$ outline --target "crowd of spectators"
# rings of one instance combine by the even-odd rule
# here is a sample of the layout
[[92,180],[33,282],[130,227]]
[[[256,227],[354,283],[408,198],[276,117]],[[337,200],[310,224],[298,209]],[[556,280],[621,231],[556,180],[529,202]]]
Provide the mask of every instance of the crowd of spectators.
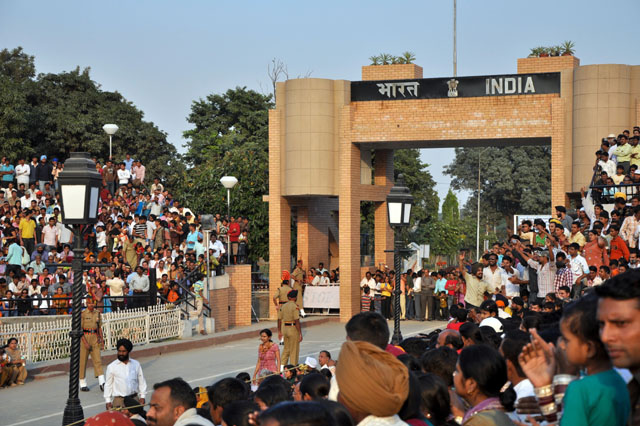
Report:
[[[96,169],[103,179],[97,224],[82,227],[80,248],[84,262],[105,265],[91,267],[83,272],[83,295],[95,299],[101,313],[169,301],[177,304],[195,281],[194,275],[206,273],[207,254],[211,269],[219,274],[224,273],[223,264],[248,262],[249,221],[247,217],[225,217],[217,213],[208,251],[204,244],[204,237],[199,216],[175,199],[172,193],[156,177],[149,183],[145,166],[128,154],[119,164],[109,160],[103,166],[95,157]],[[5,156],[0,167],[0,316],[69,314],[74,278],[69,266],[77,246],[73,232],[62,224],[58,178],[65,164],[54,157],[50,162],[45,154],[26,163],[22,158],[14,167]]]

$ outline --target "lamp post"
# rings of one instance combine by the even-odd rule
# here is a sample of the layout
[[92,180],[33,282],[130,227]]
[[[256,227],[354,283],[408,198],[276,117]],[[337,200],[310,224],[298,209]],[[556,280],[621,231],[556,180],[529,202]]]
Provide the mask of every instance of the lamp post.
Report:
[[413,198],[405,184],[403,175],[400,174],[387,197],[388,218],[389,224],[394,230],[394,255],[395,283],[394,294],[395,298],[394,307],[394,330],[391,342],[395,345],[399,344],[402,340],[402,336],[400,330],[400,300],[401,294],[400,290],[401,260],[401,254],[403,250],[403,243],[400,238],[399,234],[402,229],[408,227],[410,223],[411,213],[413,202]]
[[[230,199],[231,189],[238,183],[238,179],[232,176],[223,176],[220,180],[221,184],[227,189],[227,217],[230,218]],[[230,266],[231,264],[231,246],[228,235],[227,237],[227,265]]]
[[109,135],[109,158],[111,161],[112,157],[112,136],[118,131],[119,127],[115,124],[106,124],[103,126],[103,130]]
[[81,315],[83,286],[82,282],[83,260],[81,241],[81,231],[83,226],[97,222],[99,198],[99,192],[102,181],[100,174],[96,171],[95,164],[90,158],[88,153],[80,152],[73,152],[65,163],[65,168],[60,174],[58,180],[61,194],[62,214],[62,224],[73,226],[75,245],[72,266],[74,278],[73,286],[72,309],[71,350],[69,376],[69,393],[63,416],[63,426],[80,421],[84,418],[82,406],[78,397],[79,385],[80,342],[83,333],[81,327]]
[[476,231],[477,235],[476,248],[476,261],[478,261],[480,257],[479,254],[479,245],[480,223],[480,201],[481,181],[480,176],[481,178],[481,162],[482,154],[490,148],[488,147],[479,152],[478,159],[478,179],[477,183],[478,187],[477,192],[477,227]]

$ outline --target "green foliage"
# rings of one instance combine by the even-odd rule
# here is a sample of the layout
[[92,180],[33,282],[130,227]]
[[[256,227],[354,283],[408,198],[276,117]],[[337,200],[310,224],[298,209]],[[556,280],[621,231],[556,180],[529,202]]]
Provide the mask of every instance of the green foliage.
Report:
[[231,175],[238,179],[238,184],[231,191],[231,216],[248,216],[250,220],[249,246],[251,260],[268,257],[268,204],[262,201],[262,196],[268,193],[268,109],[274,107],[270,97],[245,88],[238,87],[223,94],[212,94],[203,99],[193,102],[191,112],[187,120],[196,127],[185,132],[188,150],[184,157],[191,167],[179,175],[176,180],[177,191],[183,202],[202,213],[227,213],[227,190],[218,182],[222,176]]
[[413,52],[406,51],[399,56],[394,55],[386,53],[382,53],[378,55],[369,57],[370,62],[371,61],[370,65],[380,65],[403,64],[413,64],[416,58]]
[[560,47],[561,47],[562,53],[564,55],[573,55],[575,52],[574,47],[575,49],[575,44],[573,41],[567,40],[562,43]]
[[543,46],[532,48],[530,52],[529,57],[551,56],[570,55],[574,55],[575,42],[568,40],[561,44],[552,46],[544,47]]
[[459,208],[459,204],[456,196],[450,188],[442,205],[442,220],[446,223],[453,224],[457,224],[460,219]]
[[14,162],[19,158],[45,153],[52,157],[67,158],[72,151],[86,151],[103,161],[107,159],[109,150],[108,137],[101,127],[107,123],[116,123],[120,128],[113,138],[114,160],[124,159],[125,153],[130,153],[133,158],[140,159],[146,166],[148,176],[166,178],[180,166],[176,159],[176,149],[166,140],[166,133],[161,131],[152,123],[143,120],[143,113],[119,93],[103,91],[90,77],[89,69],[77,69],[68,72],[41,74],[34,79],[35,69],[32,56],[25,55],[21,48],[0,51],[0,142],[6,155]]
[[461,240],[461,225],[438,220],[433,221],[429,222],[425,233],[426,241],[430,246],[430,250],[433,255],[452,256],[459,248]]
[[481,165],[481,228],[489,224],[507,228],[515,213],[542,214],[548,211],[550,204],[550,146],[526,146],[524,147],[491,147],[484,150],[480,148],[455,148],[456,156],[453,162],[445,167],[445,173],[453,177],[452,188],[458,190],[462,189],[474,191],[474,196],[468,200],[463,212],[476,215],[478,167],[478,158],[482,152]]
[[435,183],[431,175],[427,169],[428,165],[422,162],[420,158],[420,151],[417,149],[403,149],[394,151],[394,173],[396,178],[401,173],[404,175],[405,183],[414,198],[414,205],[412,209],[410,230],[408,238],[420,244],[430,243],[428,238],[429,228],[432,221],[437,221],[439,201],[438,196],[434,188]]

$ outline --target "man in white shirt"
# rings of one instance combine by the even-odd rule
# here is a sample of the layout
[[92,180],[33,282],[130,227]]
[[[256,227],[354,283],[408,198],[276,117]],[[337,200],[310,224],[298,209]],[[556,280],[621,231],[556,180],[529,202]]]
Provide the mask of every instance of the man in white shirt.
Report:
[[[515,297],[520,295],[520,288],[518,284],[514,284],[514,282],[518,282],[521,278],[520,276],[520,272],[512,266],[513,261],[511,257],[505,254],[502,261],[502,285],[505,289],[506,297],[509,298]],[[511,278],[515,278],[512,281]]]
[[572,289],[573,296],[575,297],[581,294],[582,281],[589,273],[589,267],[587,263],[585,258],[579,254],[579,245],[576,243],[569,244],[568,255],[569,253],[570,267],[574,278],[575,277]]
[[120,339],[117,343],[117,359],[108,365],[106,372],[106,379],[104,387],[104,395],[107,410],[124,407],[124,397],[131,396],[138,399],[141,404],[145,404],[145,398],[147,387],[140,364],[135,360],[130,358],[130,353],[134,345],[127,339]]
[[131,179],[131,175],[130,171],[125,168],[125,163],[121,163],[119,168],[121,169],[117,170],[117,174],[118,182],[120,186],[128,184],[130,179]]
[[360,287],[363,288],[367,286],[373,291],[376,287],[376,283],[374,279],[372,277],[371,273],[367,271],[364,278],[362,279],[360,283]]
[[42,242],[45,246],[45,250],[49,251],[57,246],[59,237],[59,231],[56,225],[55,218],[51,217],[50,216],[48,225],[43,228],[42,233]]
[[19,164],[15,168],[15,172],[17,183],[19,189],[20,184],[24,184],[26,189],[29,185],[30,167],[25,163],[24,159],[19,159]]
[[154,391],[150,402],[150,406],[147,416],[147,424],[154,426],[183,426],[187,425],[202,426],[213,426],[212,422],[197,414],[197,401],[191,387],[187,382],[180,378],[175,378],[154,384]]
[[498,259],[498,255],[494,253],[489,253],[488,263],[489,265],[483,269],[483,273],[482,280],[490,284],[495,288],[499,288],[503,285],[502,275],[504,271],[497,265]]
[[123,290],[125,286],[124,282],[121,278],[120,272],[116,272],[113,278],[106,280],[106,284],[109,288],[109,294],[112,298],[111,301],[113,311],[119,310],[123,310],[124,308]]

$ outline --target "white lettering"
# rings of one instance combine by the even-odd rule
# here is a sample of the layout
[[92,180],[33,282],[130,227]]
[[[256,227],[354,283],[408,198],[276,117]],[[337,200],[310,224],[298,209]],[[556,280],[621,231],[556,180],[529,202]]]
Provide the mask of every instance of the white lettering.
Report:
[[529,76],[526,81],[524,91],[524,93],[534,93],[536,92],[535,89],[533,82],[533,80],[531,76]]
[[504,93],[507,94],[512,94],[516,92],[516,79],[514,78],[505,78],[504,81]]
[[518,82],[518,86],[517,91],[518,93],[522,93],[522,78],[520,77],[519,76],[517,80]]
[[501,78],[499,79],[492,79],[491,93],[492,95],[499,94],[503,94],[503,79]]
[[486,79],[485,84],[486,82],[486,90],[485,94],[488,95],[490,94],[490,83],[491,79]]
[[419,84],[418,82],[401,82],[399,83],[378,83],[379,93],[385,95],[389,98],[396,98],[398,92],[404,97],[406,98],[405,91],[405,87],[407,92],[411,96],[417,97]]

